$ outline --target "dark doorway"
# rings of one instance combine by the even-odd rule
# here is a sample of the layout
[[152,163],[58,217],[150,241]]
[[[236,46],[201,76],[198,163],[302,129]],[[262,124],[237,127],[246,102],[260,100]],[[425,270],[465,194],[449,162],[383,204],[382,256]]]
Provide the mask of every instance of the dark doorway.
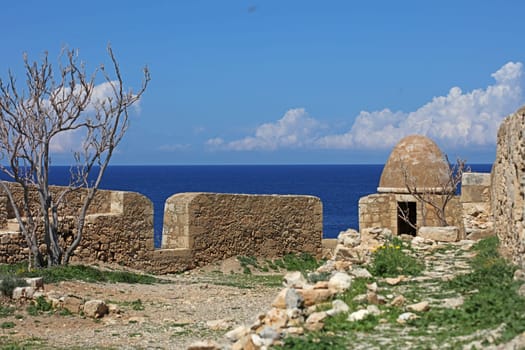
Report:
[[398,202],[397,208],[397,222],[398,234],[408,234],[414,236],[416,235],[417,215],[416,202]]

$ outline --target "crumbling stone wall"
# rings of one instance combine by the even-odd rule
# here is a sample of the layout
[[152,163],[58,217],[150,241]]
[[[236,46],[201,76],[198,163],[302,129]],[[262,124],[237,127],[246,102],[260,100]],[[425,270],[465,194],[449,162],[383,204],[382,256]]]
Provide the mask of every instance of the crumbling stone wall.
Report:
[[254,195],[203,193],[185,193],[174,195],[167,200],[165,207],[162,249],[177,249],[188,248],[192,253],[192,261],[197,266],[228,257],[240,255],[247,255],[273,257],[295,252],[306,252],[316,255],[321,255],[322,229],[322,205],[319,198],[310,196]]
[[525,183],[525,108],[522,108],[502,122],[498,132],[496,158],[492,171],[492,210],[494,218],[494,229],[503,247],[515,263],[525,267],[525,226],[524,217],[525,203],[524,199]]
[[[172,196],[166,203],[165,218],[162,249],[155,250],[153,238],[153,205],[149,199],[139,193],[99,190],[86,218],[83,239],[71,258],[71,262],[101,262],[114,263],[155,273],[172,273],[182,271],[233,256],[246,255],[273,257],[288,253],[307,252],[317,255],[321,254],[322,228],[322,206],[319,198],[307,196],[236,195],[205,193],[187,193]],[[0,197],[0,220],[3,214],[7,223],[0,227],[0,263],[13,263],[26,260],[29,253],[25,239],[19,230],[8,204]],[[61,233],[67,244],[73,238],[67,234],[75,229],[74,216],[84,194],[80,189],[68,199],[61,223]],[[16,198],[21,198],[20,188],[13,184]]]
[[493,220],[491,208],[491,173],[479,173],[469,172],[463,174],[462,179],[460,200],[461,202],[461,210],[463,214],[463,225],[465,229],[465,238],[475,240],[477,240],[494,234],[493,226]]

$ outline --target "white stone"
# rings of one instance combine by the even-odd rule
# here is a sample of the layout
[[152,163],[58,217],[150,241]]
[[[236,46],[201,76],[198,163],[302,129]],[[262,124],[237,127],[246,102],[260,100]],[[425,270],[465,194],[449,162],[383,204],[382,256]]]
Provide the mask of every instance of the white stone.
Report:
[[109,310],[107,306],[104,301],[100,300],[91,300],[89,301],[88,301],[84,304],[83,309],[84,314],[88,317],[95,318],[100,318],[107,314]]
[[355,268],[351,269],[349,273],[353,276],[357,278],[371,278],[373,277],[371,273],[366,269],[364,268],[357,267]]
[[371,314],[376,316],[381,314],[381,312],[379,308],[375,305],[368,305],[366,310]]
[[250,328],[247,327],[243,325],[242,325],[238,327],[237,327],[230,331],[225,334],[225,338],[232,342],[236,342],[237,341],[245,336],[250,333]]
[[12,297],[15,301],[16,300],[24,298],[29,299],[33,298],[34,292],[35,294],[35,289],[32,287],[15,287],[13,291]]
[[337,272],[329,279],[328,284],[328,288],[333,290],[337,292],[337,293],[341,293],[345,291],[349,288],[350,288],[352,280],[351,276],[344,272]]
[[337,242],[342,245],[346,247],[354,247],[358,246],[361,242],[361,237],[359,232],[353,229],[348,229],[348,230],[340,232],[337,238]]
[[442,227],[432,226],[425,226],[419,228],[418,233],[419,236],[427,239],[431,239],[435,241],[446,242],[454,242],[458,241],[459,237],[459,228],[455,226],[446,226]]
[[36,290],[43,290],[44,288],[44,284],[43,277],[36,277],[34,278],[27,278],[25,279],[27,284]]
[[332,309],[326,311],[327,315],[332,316],[349,311],[349,307],[344,301],[337,299],[332,302]]
[[370,313],[367,309],[361,309],[363,310],[359,310],[350,314],[347,319],[348,321],[353,322],[360,321],[366,318]]
[[217,320],[210,320],[206,322],[206,326],[210,329],[216,331],[222,331],[227,330],[231,328],[231,320],[223,319],[219,319]]
[[297,271],[293,271],[295,272],[289,272],[284,276],[283,283],[285,287],[293,288],[297,288],[301,289],[305,287],[308,283],[301,272]]
[[405,323],[410,320],[413,320],[418,318],[418,316],[413,313],[409,312],[406,312],[399,315],[396,321],[401,324]]

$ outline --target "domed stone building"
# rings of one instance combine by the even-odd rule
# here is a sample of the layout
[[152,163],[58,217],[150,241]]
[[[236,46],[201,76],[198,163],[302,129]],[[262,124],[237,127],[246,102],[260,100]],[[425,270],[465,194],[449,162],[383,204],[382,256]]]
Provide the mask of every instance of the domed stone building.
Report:
[[[445,194],[450,192],[449,177],[450,167],[446,158],[437,145],[430,138],[420,135],[412,135],[404,138],[394,147],[384,167],[376,194],[372,194],[361,198],[359,202],[359,222],[360,230],[378,227],[390,229],[394,235],[403,234],[417,235],[417,228],[424,226],[441,226],[442,224],[431,205],[424,203],[413,194],[421,194],[434,203],[438,203],[445,198]],[[445,214],[447,223],[463,230],[462,205],[459,196],[454,196],[446,206]]]

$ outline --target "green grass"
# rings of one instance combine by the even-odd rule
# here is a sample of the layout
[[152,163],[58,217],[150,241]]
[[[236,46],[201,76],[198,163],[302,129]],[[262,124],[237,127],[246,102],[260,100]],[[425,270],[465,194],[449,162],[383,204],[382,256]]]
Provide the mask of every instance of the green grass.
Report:
[[283,346],[278,346],[272,347],[272,349],[281,350],[289,349],[304,350],[346,350],[348,347],[348,340],[343,337],[335,335],[330,335],[323,332],[313,332],[301,337],[285,337]]
[[266,259],[263,261],[258,261],[254,256],[238,256],[237,258],[242,268],[244,274],[251,274],[253,269],[263,272],[287,270],[288,271],[300,271],[305,274],[308,271],[313,271],[324,262],[318,260],[309,253],[301,253],[299,254],[288,254],[278,259],[272,260]]
[[28,314],[32,316],[36,316],[42,313],[52,312],[52,304],[46,300],[43,296],[39,296],[27,309]]
[[0,304],[0,318],[5,317],[7,317],[13,315],[15,311],[15,308],[13,307],[11,307]]
[[[362,321],[354,322],[347,321],[348,313],[343,313],[326,319],[324,329],[318,332],[309,332],[299,337],[286,337],[283,345],[274,349],[345,349],[357,344],[360,347],[425,349],[434,347],[460,349],[472,341],[486,341],[488,331],[498,329],[504,323],[500,336],[494,334],[496,344],[508,341],[525,331],[525,299],[517,294],[520,283],[512,280],[516,267],[510,264],[498,254],[498,241],[496,236],[480,241],[472,247],[477,256],[469,260],[471,272],[457,276],[448,282],[439,278],[422,282],[411,281],[395,286],[390,286],[380,283],[380,294],[402,294],[411,302],[421,301],[442,294],[448,297],[464,296],[464,304],[455,309],[440,307],[434,304],[428,312],[417,313],[420,318],[409,322],[405,325],[400,325],[396,322],[398,315],[406,310],[402,307],[379,305],[382,314],[378,316],[369,316]],[[406,266],[398,263],[405,258],[395,254],[402,253],[407,256],[406,248],[394,240],[373,255],[377,267],[388,260],[395,266]],[[351,313],[363,306],[353,300],[355,296],[367,293],[366,285],[374,280],[355,278],[349,290],[337,297],[349,305]],[[391,275],[406,274],[406,269],[400,270],[396,268]],[[420,273],[423,265],[413,258],[419,266],[417,271],[409,271]],[[447,253],[459,248],[447,245]],[[394,254],[394,258],[384,256],[384,251]]]
[[145,275],[123,271],[111,271],[101,270],[94,267],[83,265],[70,265],[53,267],[30,271],[27,270],[27,263],[18,263],[9,265],[4,264],[0,265],[0,275],[7,275],[15,277],[43,277],[45,283],[56,283],[61,281],[76,280],[88,282],[99,282],[139,284],[152,284],[160,281],[153,276]]
[[491,237],[477,243],[473,248],[477,253],[476,257],[471,261],[472,272],[458,276],[442,286],[446,289],[455,291],[466,296],[464,304],[460,308],[454,309],[442,309],[436,308],[424,314],[422,318],[413,322],[413,325],[423,330],[431,324],[437,325],[440,329],[437,335],[442,337],[449,336],[457,336],[470,334],[478,330],[493,329],[505,322],[506,326],[500,341],[506,341],[525,331],[525,299],[516,294],[520,284],[512,279],[516,268],[504,260],[498,253],[498,241],[496,237]]
[[410,246],[395,236],[392,240],[379,247],[373,252],[372,259],[369,270],[372,275],[380,277],[395,277],[401,275],[419,275],[424,268],[424,265],[415,258],[406,253],[406,250],[410,250]]
[[261,286],[274,287],[282,286],[283,275],[279,274],[251,275],[253,274],[224,274],[221,272],[212,272],[199,280],[199,283],[207,283],[217,285],[229,286],[244,289],[249,289],[256,288]]

